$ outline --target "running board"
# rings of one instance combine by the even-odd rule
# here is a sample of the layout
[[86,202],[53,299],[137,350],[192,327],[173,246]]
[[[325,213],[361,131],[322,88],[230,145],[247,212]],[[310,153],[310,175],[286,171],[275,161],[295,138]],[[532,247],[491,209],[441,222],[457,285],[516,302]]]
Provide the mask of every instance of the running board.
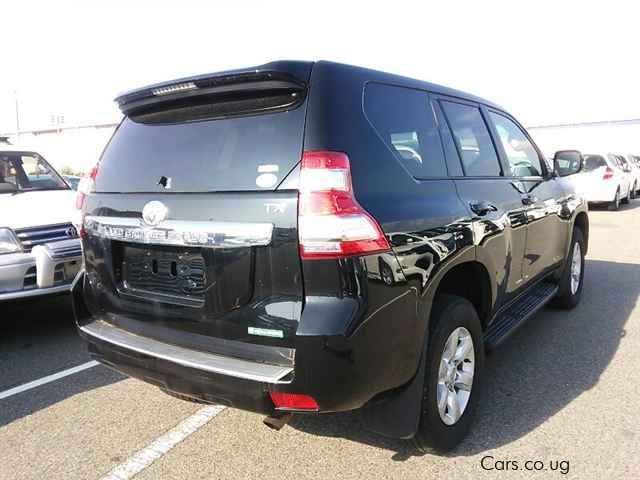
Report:
[[548,282],[541,282],[530,291],[526,293],[505,311],[498,316],[491,324],[484,336],[485,347],[489,350],[494,349],[513,333],[519,327],[527,320],[553,299],[558,290],[558,286]]

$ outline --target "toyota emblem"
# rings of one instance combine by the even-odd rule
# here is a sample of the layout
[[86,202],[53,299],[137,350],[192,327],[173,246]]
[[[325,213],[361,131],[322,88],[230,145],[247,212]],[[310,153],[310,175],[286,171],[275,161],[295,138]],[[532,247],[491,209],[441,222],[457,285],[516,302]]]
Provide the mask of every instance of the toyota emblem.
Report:
[[145,205],[142,211],[142,218],[145,223],[150,226],[156,226],[166,219],[168,213],[168,209],[162,202],[158,201],[151,201]]

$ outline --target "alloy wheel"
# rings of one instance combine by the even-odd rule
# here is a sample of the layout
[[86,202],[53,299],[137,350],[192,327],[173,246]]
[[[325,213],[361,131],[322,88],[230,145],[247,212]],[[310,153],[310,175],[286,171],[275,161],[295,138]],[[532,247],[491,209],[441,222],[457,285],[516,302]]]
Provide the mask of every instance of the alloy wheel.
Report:
[[447,425],[453,425],[461,418],[469,402],[472,387],[475,368],[475,353],[473,339],[469,331],[463,327],[458,327],[448,337],[441,357],[438,376],[437,391],[437,406],[441,420]]
[[382,270],[382,276],[383,282],[387,285],[392,285],[393,283],[393,275],[389,267],[384,267]]
[[582,265],[582,257],[580,244],[576,242],[574,248],[571,265],[571,281],[570,286],[572,295],[576,294],[580,285]]

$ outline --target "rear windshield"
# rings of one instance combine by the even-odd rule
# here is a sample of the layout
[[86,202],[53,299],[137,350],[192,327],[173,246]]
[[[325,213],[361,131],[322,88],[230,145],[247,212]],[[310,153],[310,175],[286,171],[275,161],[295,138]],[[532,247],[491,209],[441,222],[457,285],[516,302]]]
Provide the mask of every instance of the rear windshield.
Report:
[[183,192],[274,190],[301,158],[306,105],[305,101],[284,111],[202,120],[204,111],[221,111],[210,104],[200,105],[125,117],[102,155],[96,186],[97,192],[156,192],[160,191]]
[[585,171],[590,171],[595,170],[603,166],[606,166],[606,161],[602,156],[598,155],[585,155]]

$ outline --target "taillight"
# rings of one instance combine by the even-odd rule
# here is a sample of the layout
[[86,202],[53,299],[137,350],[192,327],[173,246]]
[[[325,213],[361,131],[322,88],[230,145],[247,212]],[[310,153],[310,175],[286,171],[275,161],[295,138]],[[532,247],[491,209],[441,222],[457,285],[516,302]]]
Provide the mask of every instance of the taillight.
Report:
[[270,396],[274,404],[277,409],[294,410],[302,410],[317,411],[319,408],[316,400],[312,397],[307,395],[301,394],[277,392],[270,392]]
[[303,153],[300,176],[299,229],[300,252],[303,259],[322,259],[379,253],[390,249],[388,242],[377,222],[358,204],[354,196],[348,155],[340,152],[322,151],[308,151]]
[[614,172],[612,168],[610,167],[606,167],[606,168],[603,175],[603,179],[606,180],[613,178],[614,174]]
[[78,185],[75,203],[75,207],[77,211],[77,218],[75,222],[79,228],[80,235],[84,237],[83,220],[83,215],[82,211],[85,203],[86,196],[94,192],[95,188],[95,182],[98,172],[99,165],[95,165],[90,171],[88,175],[84,176],[80,181]]

